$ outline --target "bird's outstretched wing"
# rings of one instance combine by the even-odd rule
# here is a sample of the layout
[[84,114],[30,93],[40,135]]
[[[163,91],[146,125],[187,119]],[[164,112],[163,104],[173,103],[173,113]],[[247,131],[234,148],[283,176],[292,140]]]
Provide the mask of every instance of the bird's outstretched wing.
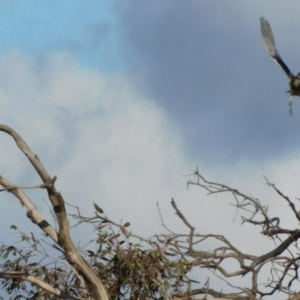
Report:
[[273,35],[270,25],[267,20],[262,17],[260,18],[261,26],[261,32],[265,46],[269,55],[284,71],[291,80],[294,76],[289,69],[285,63],[284,63],[276,49],[275,44],[274,36]]

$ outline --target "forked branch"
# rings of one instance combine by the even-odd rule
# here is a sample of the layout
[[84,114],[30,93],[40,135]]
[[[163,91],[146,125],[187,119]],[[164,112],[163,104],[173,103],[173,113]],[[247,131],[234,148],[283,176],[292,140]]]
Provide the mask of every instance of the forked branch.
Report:
[[[55,237],[55,233],[53,231],[49,231],[53,240],[65,251],[65,257],[68,261],[78,272],[85,280],[90,288],[94,298],[100,300],[108,300],[109,298],[105,288],[100,279],[93,270],[82,257],[73,243],[70,236],[69,222],[67,216],[64,201],[62,195],[56,190],[55,185],[56,177],[52,178],[48,173],[38,157],[32,151],[20,135],[10,127],[0,124],[0,130],[6,133],[12,137],[21,151],[25,154],[43,182],[43,187],[47,190],[48,196],[53,208],[53,210],[56,216],[59,227],[58,237]],[[0,184],[9,191],[21,200],[29,205],[26,206],[28,210],[27,214],[29,218],[38,224],[44,230],[49,227],[48,224],[41,225],[41,221],[45,219],[37,214],[36,208],[32,205],[30,203],[23,192],[18,188],[1,177]]]

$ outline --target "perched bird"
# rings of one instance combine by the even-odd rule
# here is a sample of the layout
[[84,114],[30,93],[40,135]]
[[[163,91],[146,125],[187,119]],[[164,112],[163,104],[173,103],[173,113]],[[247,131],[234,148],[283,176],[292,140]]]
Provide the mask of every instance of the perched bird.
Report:
[[261,32],[265,46],[269,55],[283,70],[289,78],[290,79],[289,84],[290,90],[286,92],[290,92],[289,105],[289,114],[292,115],[292,108],[293,96],[299,96],[300,98],[300,72],[295,76],[290,70],[284,62],[277,51],[275,46],[275,42],[273,34],[270,25],[267,20],[262,17],[260,18],[261,26]]

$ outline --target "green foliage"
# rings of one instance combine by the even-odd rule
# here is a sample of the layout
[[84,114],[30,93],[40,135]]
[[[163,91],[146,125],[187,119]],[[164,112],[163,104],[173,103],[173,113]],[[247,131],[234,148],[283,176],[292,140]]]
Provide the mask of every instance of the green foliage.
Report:
[[[179,296],[188,289],[190,281],[186,274],[191,270],[191,263],[173,254],[175,250],[170,247],[166,241],[161,241],[156,238],[146,239],[137,237],[127,230],[130,225],[129,221],[119,225],[98,214],[102,210],[94,203],[97,212],[94,220],[84,218],[81,222],[89,223],[95,225],[95,218],[97,223],[96,228],[97,238],[89,245],[89,249],[83,249],[82,254],[104,283],[112,300],[132,300],[161,299],[168,295]],[[41,279],[56,288],[75,297],[87,299],[91,296],[89,289],[83,282],[82,278],[70,267],[62,255],[53,259],[52,249],[47,251],[44,243],[32,234],[28,235],[19,231],[21,243],[27,243],[26,247],[0,246],[1,271],[25,271],[29,274]],[[2,279],[1,286],[12,299],[19,299],[20,295],[27,299],[57,299],[53,295],[30,283],[25,283],[19,279]],[[20,230],[13,227],[13,230]],[[79,216],[75,216],[78,221]]]
[[103,214],[104,210],[103,212],[103,208],[102,210],[96,203],[94,203],[94,207],[98,213],[99,212],[101,214]]
[[95,245],[99,245],[97,251],[93,251],[89,250],[89,262],[97,272],[106,286],[111,299],[120,300],[133,300],[160,299],[167,295],[181,295],[188,287],[189,279],[186,274],[191,270],[192,265],[188,261],[178,258],[174,258],[173,254],[167,252],[168,245],[157,240],[154,241],[135,238],[123,227],[127,227],[131,224],[127,222],[122,226],[117,227],[117,234],[111,222],[104,221],[100,222],[98,228],[101,228]]
[[[1,245],[0,250],[0,257],[1,261],[0,268],[1,272],[19,272],[21,271],[40,279],[63,292],[73,295],[75,297],[80,297],[85,298],[89,296],[88,289],[81,285],[81,283],[77,276],[74,276],[74,272],[62,257],[53,259],[45,249],[45,246],[42,241],[36,238],[33,234],[27,235],[19,230],[21,241],[18,243],[19,247]],[[5,299],[24,299],[51,300],[57,299],[57,297],[34,285],[23,280],[19,279],[3,278],[5,279],[0,279],[1,290],[6,292],[9,297],[5,297]]]

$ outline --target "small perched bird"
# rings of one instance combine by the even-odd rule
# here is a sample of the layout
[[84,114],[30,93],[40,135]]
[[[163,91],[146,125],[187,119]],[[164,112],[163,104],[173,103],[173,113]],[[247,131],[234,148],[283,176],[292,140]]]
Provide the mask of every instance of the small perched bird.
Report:
[[300,98],[300,71],[295,77],[293,74],[284,62],[277,51],[275,46],[275,42],[273,34],[270,25],[267,20],[262,17],[260,18],[261,26],[261,32],[266,49],[271,58],[280,66],[290,79],[289,83],[290,89],[288,92],[290,93],[289,104],[289,114],[292,115],[292,108],[293,96],[299,96]]

